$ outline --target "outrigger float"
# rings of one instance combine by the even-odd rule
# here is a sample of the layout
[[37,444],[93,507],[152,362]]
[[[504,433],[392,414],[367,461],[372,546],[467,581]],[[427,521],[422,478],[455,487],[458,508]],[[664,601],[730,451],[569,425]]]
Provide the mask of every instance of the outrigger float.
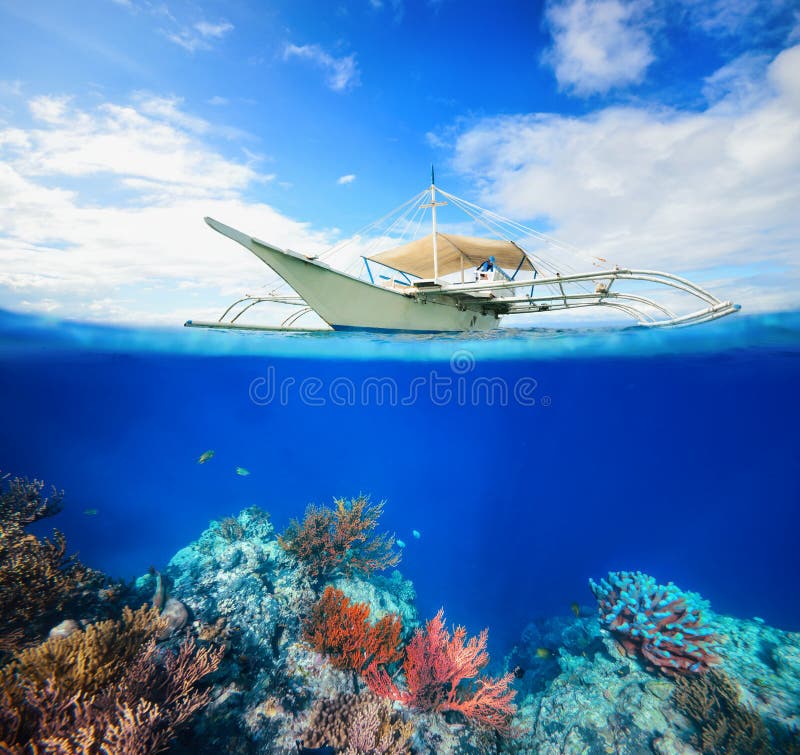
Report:
[[[355,330],[428,333],[490,330],[499,326],[503,317],[563,310],[582,311],[593,306],[619,311],[648,327],[685,326],[710,321],[738,311],[738,305],[720,299],[685,278],[656,270],[632,269],[609,265],[604,258],[586,256],[580,265],[581,251],[436,187],[432,174],[431,186],[351,238],[320,255],[299,253],[264,242],[211,218],[204,218],[210,227],[246,247],[278,275],[281,284],[263,295],[248,295],[233,303],[216,322],[188,321],[186,326],[259,330]],[[476,237],[441,231],[437,223],[437,209],[448,204],[466,213],[472,226],[488,230],[493,237]],[[239,318],[264,303],[295,308],[279,325],[244,324]],[[329,263],[347,247],[357,247],[358,255],[349,254],[361,270],[338,269]],[[327,327],[300,328],[297,321],[314,312]],[[696,303],[686,313],[674,310],[673,298]],[[415,239],[430,209],[431,233]],[[654,299],[651,290],[676,294],[667,301]]]

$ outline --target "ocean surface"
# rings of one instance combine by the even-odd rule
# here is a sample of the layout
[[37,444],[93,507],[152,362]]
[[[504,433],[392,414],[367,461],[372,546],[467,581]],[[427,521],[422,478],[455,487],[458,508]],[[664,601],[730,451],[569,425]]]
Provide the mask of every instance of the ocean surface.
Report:
[[[192,329],[142,330],[76,324],[1,312],[0,325],[0,470],[40,478],[66,491],[64,512],[38,525],[43,531],[57,526],[86,564],[126,579],[163,565],[214,520],[255,504],[267,509],[280,530],[310,504],[363,493],[387,502],[382,524],[406,543],[400,570],[415,583],[421,617],[430,617],[443,605],[448,621],[466,624],[471,632],[489,626],[490,652],[504,655],[533,617],[568,613],[574,601],[594,610],[587,582],[612,570],[641,570],[704,595],[715,610],[742,617],[758,616],[778,628],[800,630],[800,401],[800,314],[738,315],[698,327],[672,330],[503,331],[480,338],[218,332]],[[197,463],[207,449],[216,452],[208,463]]]

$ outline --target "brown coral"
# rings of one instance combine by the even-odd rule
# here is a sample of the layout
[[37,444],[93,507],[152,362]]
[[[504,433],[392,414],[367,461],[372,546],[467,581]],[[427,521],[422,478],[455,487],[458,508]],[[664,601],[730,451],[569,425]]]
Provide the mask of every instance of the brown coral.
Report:
[[221,537],[230,543],[237,541],[242,540],[244,536],[244,529],[235,517],[227,517],[219,521],[218,526],[218,532]]
[[409,741],[413,733],[413,724],[404,720],[399,712],[394,710],[390,702],[380,698],[368,691],[364,691],[359,694],[340,694],[335,697],[317,701],[312,710],[308,729],[303,741],[304,745],[311,748],[329,745],[349,755],[399,755],[410,752]]
[[14,478],[0,483],[0,652],[18,649],[39,634],[43,628],[39,620],[45,620],[58,611],[85,585],[96,580],[98,575],[82,565],[73,557],[67,557],[64,535],[54,530],[51,540],[38,538],[26,532],[25,527],[33,522],[57,513],[60,509],[63,495],[54,490],[49,498],[43,495],[44,482],[19,478]]
[[384,502],[372,504],[368,497],[360,496],[349,501],[342,499],[335,500],[335,509],[311,505],[307,508],[303,522],[292,520],[288,528],[279,538],[280,545],[304,564],[312,577],[323,579],[338,569],[348,575],[357,572],[368,574],[394,566],[400,562],[400,553],[393,551],[394,537],[386,533],[376,535],[377,522],[383,510]]
[[216,669],[221,659],[222,650],[198,649],[192,641],[183,642],[177,653],[160,652],[154,637],[163,627],[156,610],[145,606],[137,611],[125,609],[122,621],[103,621],[65,637],[57,637],[20,653],[0,673],[0,751],[15,753],[29,752],[84,753],[152,753],[165,748],[179,727],[208,702],[208,693],[195,689],[200,679]]
[[722,671],[712,669],[702,676],[677,677],[673,700],[677,708],[694,723],[698,731],[694,743],[702,752],[711,755],[730,753],[747,753],[751,755],[765,755],[774,751],[770,746],[768,733],[762,720],[756,712],[741,703],[739,690]]

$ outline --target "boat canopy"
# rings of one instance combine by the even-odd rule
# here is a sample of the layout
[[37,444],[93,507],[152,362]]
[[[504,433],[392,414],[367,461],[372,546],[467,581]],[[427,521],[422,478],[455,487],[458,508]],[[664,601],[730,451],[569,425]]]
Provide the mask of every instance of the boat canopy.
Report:
[[[479,265],[491,256],[495,256],[495,264],[507,271],[534,270],[533,265],[523,250],[512,241],[490,239],[449,234],[437,233],[438,272],[440,276],[458,272]],[[422,278],[434,278],[433,247],[433,233],[411,242],[373,255],[366,258],[394,269]]]

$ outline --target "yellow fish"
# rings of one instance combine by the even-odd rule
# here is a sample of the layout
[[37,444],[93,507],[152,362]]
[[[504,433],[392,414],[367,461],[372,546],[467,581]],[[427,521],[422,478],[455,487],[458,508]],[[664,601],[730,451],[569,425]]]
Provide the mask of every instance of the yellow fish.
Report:
[[540,659],[548,659],[552,657],[552,652],[548,648],[540,647],[536,649],[536,657]]
[[573,602],[571,605],[571,610],[575,616],[576,617],[580,617],[580,606],[577,602]]
[[203,464],[212,459],[215,453],[214,450],[207,450],[199,457],[197,463],[199,464]]
[[236,474],[240,476],[247,476],[251,473],[245,468],[241,467],[237,467],[236,470]]

